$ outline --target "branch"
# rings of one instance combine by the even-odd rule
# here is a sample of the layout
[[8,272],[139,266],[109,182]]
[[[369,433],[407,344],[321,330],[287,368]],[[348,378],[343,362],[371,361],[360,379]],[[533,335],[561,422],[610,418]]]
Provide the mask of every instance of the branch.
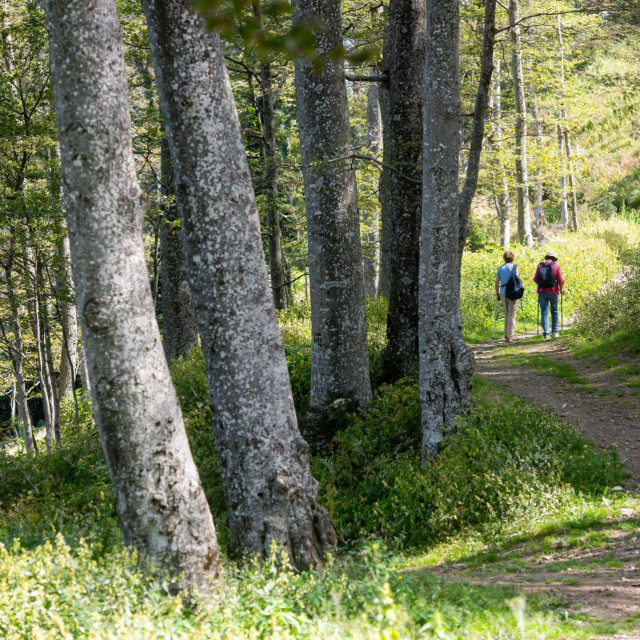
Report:
[[388,83],[388,74],[376,75],[369,75],[353,74],[345,73],[344,76],[346,80],[356,82],[381,82],[385,84]]
[[464,186],[459,197],[459,248],[461,257],[469,230],[469,220],[472,200],[477,189],[481,154],[483,143],[488,98],[491,85],[493,69],[493,58],[496,34],[495,23],[497,0],[485,0],[485,15],[480,77],[475,104],[471,142]]

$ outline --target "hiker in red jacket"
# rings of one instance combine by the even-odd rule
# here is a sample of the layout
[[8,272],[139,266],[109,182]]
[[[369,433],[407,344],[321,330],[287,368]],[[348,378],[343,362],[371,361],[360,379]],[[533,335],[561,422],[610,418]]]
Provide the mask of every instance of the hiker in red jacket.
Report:
[[[537,291],[541,314],[541,323],[545,339],[549,339],[551,335],[555,338],[559,337],[558,328],[558,294],[562,294],[563,290],[564,282],[560,267],[557,263],[558,257],[554,252],[550,251],[545,255],[545,260],[538,265],[533,280],[538,286]],[[549,307],[551,311],[552,331],[549,330]]]

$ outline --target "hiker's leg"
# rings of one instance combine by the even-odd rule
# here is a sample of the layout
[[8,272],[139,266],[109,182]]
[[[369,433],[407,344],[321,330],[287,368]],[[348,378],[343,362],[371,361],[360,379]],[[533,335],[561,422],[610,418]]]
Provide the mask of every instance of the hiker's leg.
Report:
[[558,333],[559,322],[558,305],[558,294],[550,294],[551,317],[552,319],[552,333]]
[[509,338],[514,339],[516,328],[517,316],[518,300],[510,301],[510,329]]
[[508,325],[509,327],[509,299],[505,295],[501,295],[501,299],[503,304],[504,310],[504,329],[505,339],[509,339]]
[[539,295],[540,310],[541,316],[541,324],[543,331],[545,335],[550,335],[549,324],[549,319],[548,315],[549,307],[549,298],[547,293],[541,292]]

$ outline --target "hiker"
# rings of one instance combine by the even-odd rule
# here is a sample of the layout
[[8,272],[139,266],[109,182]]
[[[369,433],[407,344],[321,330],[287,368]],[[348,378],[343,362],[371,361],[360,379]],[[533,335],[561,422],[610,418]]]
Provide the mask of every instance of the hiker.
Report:
[[515,255],[513,251],[509,250],[503,254],[504,263],[498,268],[495,283],[495,287],[497,299],[502,301],[504,306],[505,320],[505,341],[511,342],[515,340],[516,319],[517,313],[518,300],[511,299],[506,296],[506,288],[511,278],[514,271],[517,267],[514,263]]
[[[560,267],[557,263],[558,257],[554,252],[550,251],[545,255],[544,261],[538,264],[533,280],[538,286],[537,290],[541,316],[541,325],[543,330],[544,338],[548,339],[552,336],[555,338],[559,337],[558,328],[558,295],[563,293],[564,281]],[[549,326],[549,307],[551,311],[551,333]]]

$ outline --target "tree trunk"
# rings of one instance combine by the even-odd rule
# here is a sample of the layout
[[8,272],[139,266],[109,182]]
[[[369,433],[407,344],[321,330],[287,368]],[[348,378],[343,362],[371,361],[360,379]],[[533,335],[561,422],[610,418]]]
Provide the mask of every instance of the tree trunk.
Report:
[[294,2],[293,23],[298,26],[312,19],[320,19],[323,28],[316,28],[317,54],[323,58],[322,70],[318,73],[310,60],[300,57],[295,60],[295,78],[298,121],[305,188],[311,292],[312,332],[311,412],[322,412],[338,399],[349,399],[363,409],[371,405],[372,395],[369,374],[365,301],[357,194],[343,63],[330,55],[336,47],[343,44],[340,0],[298,0]]
[[91,391],[91,385],[89,377],[87,361],[83,342],[78,343],[78,356],[79,370],[82,388],[89,392]]
[[[380,255],[378,289],[378,295],[388,300],[390,295],[391,280],[392,240],[392,227],[390,215],[391,208],[390,203],[389,172],[383,170],[380,177],[379,188],[379,197],[381,205],[381,215],[379,228],[380,240]],[[389,99],[389,91],[387,83],[379,83],[379,99],[384,139],[384,122],[388,121]]]
[[[542,169],[538,166],[535,171],[535,192],[534,215],[535,225],[538,233],[545,224],[545,217],[543,199]],[[536,91],[533,85],[528,86],[531,104],[531,114],[534,126],[535,135],[538,149],[540,150],[544,148],[543,131],[542,124],[539,116]]]
[[533,246],[533,242],[528,187],[527,131],[526,108],[522,56],[521,27],[519,21],[518,0],[510,0],[509,6],[510,33],[512,48],[512,72],[516,115],[515,134],[515,156],[517,188],[518,220],[518,238],[520,242],[529,246]]
[[132,150],[127,78],[116,6],[111,0],[45,0],[63,177],[75,286],[92,389],[94,414],[109,468],[125,542],[152,556],[172,573],[175,589],[194,586],[206,589],[210,578],[218,576],[218,551],[212,517],[190,452],[179,404],[170,377],[155,316],[142,240],[142,227],[145,198],[137,182]]
[[174,193],[174,184],[170,153],[167,138],[163,136],[161,147],[161,191],[166,200],[163,205],[165,221],[162,225],[160,241],[161,249],[161,271],[163,346],[167,360],[170,362],[180,357],[186,357],[192,348],[198,345],[198,331],[189,287],[186,276],[180,227],[177,206],[170,200]]
[[65,234],[58,244],[58,267],[56,275],[56,293],[58,300],[62,338],[58,392],[60,400],[65,400],[73,394],[77,369],[77,319],[75,303],[72,296],[69,237]]
[[[285,267],[283,252],[278,201],[278,162],[276,140],[276,128],[274,108],[275,100],[271,65],[269,61],[260,63],[260,86],[262,94],[261,113],[264,140],[265,172],[265,190],[267,214],[267,219],[269,270],[275,308],[279,310],[287,309],[287,296]],[[261,0],[253,0],[252,5],[254,16],[258,21],[260,28],[264,28],[261,4]]]
[[30,246],[25,246],[25,260],[27,265],[29,285],[30,285],[29,318],[34,341],[36,346],[37,372],[45,420],[45,442],[48,454],[52,454],[52,445],[54,438],[54,425],[53,404],[50,393],[50,388],[47,373],[47,368],[44,341],[42,334],[42,321],[40,315],[41,310],[39,285],[36,265],[37,259]]
[[[254,194],[241,136],[241,132],[218,34],[207,32],[203,20],[192,11],[190,0],[143,0],[159,89],[176,179],[177,206],[181,219],[187,268],[207,369],[214,430],[229,517],[231,553],[240,557],[269,554],[273,543],[288,553],[293,563],[300,568],[320,567],[326,547],[336,541],[333,526],[327,512],[316,502],[317,484],[311,474],[307,457],[308,447],[298,430],[285,356],[266,271]],[[198,96],[195,103],[187,96]]]
[[566,126],[564,132],[565,149],[568,167],[568,177],[569,189],[571,196],[570,202],[571,206],[571,227],[574,232],[579,231],[579,226],[578,209],[575,176],[572,157],[573,157],[569,131]]
[[384,133],[384,161],[383,172],[387,172],[385,185],[388,192],[382,204],[389,209],[384,215],[391,221],[391,270],[387,324],[387,347],[385,357],[385,378],[395,380],[418,370],[418,285],[419,239],[422,204],[422,116],[423,98],[422,81],[426,44],[426,18],[424,0],[392,0],[389,9],[389,23],[386,30],[383,57],[383,70],[388,80],[388,104],[385,110]]
[[36,274],[38,279],[40,311],[39,314],[41,322],[41,332],[43,343],[43,351],[45,358],[45,378],[48,388],[53,424],[54,438],[58,446],[62,445],[60,406],[60,400],[58,394],[52,348],[50,322],[50,313],[49,304],[46,295],[46,290],[42,262],[39,256],[39,252],[36,252],[37,259],[36,268]]
[[501,154],[503,130],[502,125],[501,63],[498,57],[495,62],[495,81],[493,85],[493,107],[492,126],[490,136],[490,144],[497,160],[498,182],[495,195],[497,211],[500,223],[500,243],[503,248],[509,248],[511,241],[510,224],[511,226],[510,209],[511,202],[509,190],[507,172]]
[[427,0],[427,45],[424,87],[424,171],[419,292],[420,354],[420,391],[422,436],[421,449],[424,462],[436,455],[443,436],[455,429],[456,415],[468,407],[471,399],[473,355],[464,342],[460,312],[459,258],[460,226],[458,187],[458,148],[461,112],[459,70],[459,15],[458,0]]
[[562,224],[565,228],[569,228],[569,221],[568,201],[566,172],[566,158],[564,150],[564,141],[562,125],[558,123],[557,127],[558,155],[561,172],[560,179],[561,201],[561,220]]
[[[380,218],[372,212],[365,214],[364,223],[365,228],[363,240],[364,247],[363,256],[363,265],[365,292],[367,296],[374,297],[378,295],[380,236],[379,232]],[[380,103],[380,91],[378,82],[370,82],[368,88],[367,102],[366,141],[368,151],[374,156],[378,156],[382,148],[382,137],[383,133]],[[370,75],[377,75],[377,69],[373,66],[370,71]]]

